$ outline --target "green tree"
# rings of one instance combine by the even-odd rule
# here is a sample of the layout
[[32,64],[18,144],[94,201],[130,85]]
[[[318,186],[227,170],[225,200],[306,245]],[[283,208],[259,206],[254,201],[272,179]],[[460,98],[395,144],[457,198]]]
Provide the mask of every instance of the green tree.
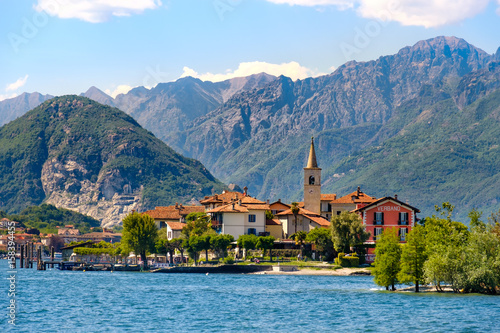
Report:
[[204,236],[192,235],[190,237],[185,244],[187,248],[188,252],[193,259],[195,264],[196,267],[197,265],[198,253],[204,249],[206,243],[206,239]]
[[270,261],[272,262],[272,250],[274,246],[274,244],[275,238],[272,236],[261,236],[259,237],[258,237],[256,245],[257,248],[262,249],[264,254],[266,250],[269,250]]
[[202,250],[204,250],[206,255],[206,259],[207,263],[209,261],[208,254],[208,250],[212,248],[211,243],[211,238],[216,235],[212,235],[207,233],[200,236],[200,237],[202,241]]
[[305,241],[307,237],[307,233],[304,231],[299,231],[295,233],[289,238],[295,240],[296,245],[300,245],[300,250],[301,258],[303,258],[303,254],[304,242]]
[[171,240],[173,246],[180,252],[181,256],[181,263],[184,263],[184,253],[185,249],[184,244],[184,239],[180,238],[175,238]]
[[355,213],[352,213],[344,210],[340,215],[335,215],[332,217],[330,229],[335,251],[347,253],[349,252],[349,247],[360,245],[364,243],[370,237],[370,233],[366,232],[365,228],[359,215]]
[[210,218],[207,214],[203,213],[191,213],[186,216],[186,226],[182,229],[181,234],[187,239],[189,239],[191,235],[197,235],[199,236],[214,230],[211,227]]
[[269,210],[267,210],[265,211],[266,219],[267,219],[271,220],[275,218],[274,214]]
[[399,243],[398,228],[386,228],[381,236],[377,241],[375,251],[376,256],[375,259],[375,267],[373,271],[375,276],[374,280],[377,285],[384,286],[388,290],[390,285],[393,292],[395,289],[395,285],[398,281],[397,277],[400,270],[401,247]]
[[419,285],[424,282],[424,264],[427,259],[427,254],[425,244],[425,227],[417,225],[413,228],[407,236],[407,243],[403,247],[401,257],[401,270],[398,275],[398,280],[403,283],[415,283],[415,292],[419,292]]
[[325,228],[314,228],[307,234],[306,241],[315,244],[316,251],[324,256],[326,260],[332,260],[334,253],[333,243],[330,230]]
[[245,249],[245,261],[247,257],[248,250],[253,249],[255,249],[257,242],[257,236],[252,234],[248,234],[250,235],[240,235],[237,241],[237,245]]
[[231,235],[225,234],[227,235],[221,234],[214,236],[211,239],[211,247],[214,251],[219,252],[223,253],[222,254],[223,259],[225,258],[227,247],[234,241],[234,237]]
[[141,259],[144,263],[144,266],[147,267],[147,252],[155,252],[155,244],[158,237],[158,230],[155,224],[154,219],[147,215],[142,215],[136,212],[132,212],[123,219],[123,231],[121,243],[125,246],[126,251],[131,249],[136,255],[140,254]]
[[469,212],[468,216],[470,220],[469,225],[472,231],[474,229],[482,230],[486,230],[486,224],[481,220],[482,212],[479,211],[474,208]]
[[295,227],[294,232],[295,234],[297,231],[297,217],[300,210],[300,209],[297,202],[292,202],[291,207],[291,212],[293,213],[294,217],[294,223]]

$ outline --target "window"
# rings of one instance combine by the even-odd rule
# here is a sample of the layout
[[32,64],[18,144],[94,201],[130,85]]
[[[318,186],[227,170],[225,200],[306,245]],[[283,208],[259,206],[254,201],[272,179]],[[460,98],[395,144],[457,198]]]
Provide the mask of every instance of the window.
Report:
[[337,215],[341,215],[341,211],[337,211]]
[[248,231],[249,236],[251,234],[256,235],[256,229],[254,228],[249,228]]
[[375,228],[374,231],[374,238],[372,239],[377,240],[378,240],[380,235],[382,234],[383,228]]
[[384,223],[384,213],[382,212],[375,212],[374,215],[374,225],[383,225]]
[[408,225],[408,213],[399,213],[399,219],[398,224],[401,225]]
[[311,175],[309,178],[309,185],[313,185],[315,184],[315,180],[314,176]]
[[168,239],[172,239],[172,232],[170,231],[168,231],[167,239],[168,237]]
[[164,221],[160,221],[159,225],[159,229],[165,228],[166,226],[166,222]]
[[256,215],[254,214],[250,214],[248,217],[248,221],[251,222],[255,222],[256,220]]
[[406,241],[406,237],[408,230],[408,228],[400,228],[399,231],[400,241]]

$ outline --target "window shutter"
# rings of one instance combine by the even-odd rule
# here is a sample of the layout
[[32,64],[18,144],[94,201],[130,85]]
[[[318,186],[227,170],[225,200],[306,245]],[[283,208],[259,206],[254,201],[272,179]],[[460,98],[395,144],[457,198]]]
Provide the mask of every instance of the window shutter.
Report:
[[374,212],[373,223],[374,224],[376,224],[377,218],[377,212]]
[[384,214],[382,211],[381,216],[381,224],[384,225]]

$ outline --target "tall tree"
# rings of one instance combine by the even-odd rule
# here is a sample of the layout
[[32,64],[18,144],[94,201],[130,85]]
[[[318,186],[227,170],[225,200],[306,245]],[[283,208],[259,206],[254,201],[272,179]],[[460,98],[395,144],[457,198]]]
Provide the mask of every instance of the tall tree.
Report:
[[325,256],[325,260],[332,259],[333,257],[334,251],[332,239],[330,230],[323,228],[314,228],[307,234],[306,241],[315,244],[316,251],[324,256]]
[[187,241],[187,246],[188,252],[193,259],[195,264],[196,267],[197,265],[198,252],[202,251],[204,249],[206,240],[204,236],[192,235],[191,235],[189,239]]
[[252,234],[248,234],[250,235],[240,235],[237,241],[237,245],[245,249],[245,261],[247,257],[248,250],[253,249],[255,249],[257,242],[257,236]]
[[304,242],[305,241],[307,237],[307,233],[304,231],[298,231],[291,236],[291,239],[295,240],[296,245],[300,245],[300,252],[301,258],[303,258],[303,254]]
[[401,257],[401,270],[398,275],[398,279],[403,283],[415,283],[415,292],[419,292],[419,285],[424,282],[424,264],[427,259],[427,254],[425,244],[425,228],[422,226],[415,226],[407,236],[407,243],[403,247]]
[[256,245],[257,248],[262,249],[264,254],[266,250],[269,250],[270,261],[272,262],[272,250],[274,246],[274,244],[275,238],[272,236],[259,236]]
[[291,210],[294,216],[295,229],[294,232],[295,234],[297,231],[297,217],[300,210],[300,209],[297,202],[292,202],[291,206]]
[[391,285],[391,290],[395,290],[395,285],[398,281],[397,277],[400,270],[401,247],[399,243],[398,228],[386,228],[381,236],[377,241],[375,251],[376,256],[375,259],[375,267],[373,271],[375,276],[374,280],[376,284],[386,287],[387,291]]
[[144,263],[144,266],[147,267],[147,252],[155,252],[155,244],[158,237],[158,230],[153,219],[148,215],[142,215],[136,212],[132,212],[124,218],[123,223],[122,243],[127,250],[132,250],[136,255],[140,254],[141,259]]
[[212,236],[211,241],[211,247],[214,251],[219,252],[219,250],[222,254],[223,260],[225,257],[227,248],[234,240],[233,236],[228,234],[224,235],[222,234],[218,234],[220,235]]
[[206,259],[207,263],[209,261],[208,254],[208,250],[212,248],[211,243],[211,238],[216,235],[212,235],[207,233],[200,236],[200,237],[202,241],[202,250],[204,250],[206,255]]
[[183,239],[181,238],[175,238],[171,240],[172,245],[180,252],[181,256],[181,263],[184,263],[184,251],[185,249],[183,245]]
[[365,228],[362,222],[361,218],[358,214],[344,211],[339,215],[334,215],[332,218],[330,227],[333,244],[336,251],[348,253],[349,251],[349,247],[363,244],[370,237],[370,233],[366,232]]

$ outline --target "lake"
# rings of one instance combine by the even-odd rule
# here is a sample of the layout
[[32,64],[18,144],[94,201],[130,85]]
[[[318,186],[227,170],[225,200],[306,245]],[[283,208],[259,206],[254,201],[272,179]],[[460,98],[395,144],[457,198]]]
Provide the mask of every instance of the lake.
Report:
[[0,260],[2,271],[2,290],[0,299],[2,306],[1,327],[14,332],[150,332],[154,331],[175,332],[356,332],[500,332],[500,296],[476,295],[395,293],[387,292],[374,284],[372,277],[366,276],[344,277],[340,276],[292,276],[216,274],[160,274],[125,272],[78,272],[53,270],[17,269],[16,278],[16,327],[12,327],[7,321],[9,296],[8,269],[6,260]]

